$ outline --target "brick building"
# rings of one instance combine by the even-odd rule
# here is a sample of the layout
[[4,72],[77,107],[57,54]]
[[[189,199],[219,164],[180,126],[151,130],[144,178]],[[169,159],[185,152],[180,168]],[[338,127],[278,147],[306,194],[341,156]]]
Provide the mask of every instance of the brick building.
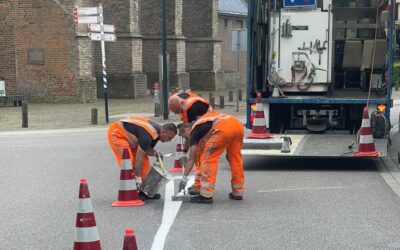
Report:
[[[32,101],[51,101],[90,102],[103,95],[101,57],[99,42],[88,41],[86,25],[74,26],[72,12],[73,6],[86,7],[98,6],[100,0],[37,0],[33,1],[17,0],[0,0],[0,76],[6,80],[6,94],[22,94]],[[115,0],[111,1],[103,1],[105,24],[115,24],[117,32],[117,43],[106,43],[106,62],[110,97],[134,98],[146,95],[147,89],[158,80],[159,54],[161,54],[161,0]],[[218,33],[218,0],[167,0],[168,42],[168,50],[170,61],[170,87],[190,87],[194,89],[211,90],[225,88],[227,79],[221,67],[221,39]]]

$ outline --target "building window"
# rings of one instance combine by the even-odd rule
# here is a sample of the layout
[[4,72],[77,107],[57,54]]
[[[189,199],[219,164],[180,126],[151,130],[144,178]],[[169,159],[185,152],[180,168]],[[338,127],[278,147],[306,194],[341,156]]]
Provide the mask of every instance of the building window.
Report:
[[228,19],[224,19],[224,28],[228,28]]
[[28,49],[28,65],[43,65],[45,64],[45,60],[44,49],[35,49],[31,48],[33,49]]
[[241,20],[236,20],[235,23],[235,28],[239,29],[243,29],[243,21]]

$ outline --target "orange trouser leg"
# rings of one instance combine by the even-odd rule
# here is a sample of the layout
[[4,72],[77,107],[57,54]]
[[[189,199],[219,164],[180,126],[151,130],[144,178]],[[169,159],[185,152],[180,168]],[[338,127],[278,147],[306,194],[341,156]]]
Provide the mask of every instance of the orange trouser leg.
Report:
[[238,123],[239,124],[232,124],[232,136],[233,136],[232,140],[228,146],[226,150],[228,160],[230,165],[232,179],[231,177],[231,183],[232,191],[233,195],[243,195],[244,189],[244,179],[243,162],[241,153],[241,149],[243,144],[244,130],[242,124]]
[[[108,141],[112,151],[117,161],[119,167],[121,167],[123,150],[124,148],[128,148],[131,162],[133,167],[134,165],[137,150],[137,146],[132,148],[128,141],[124,136],[124,132],[117,123],[112,123],[108,131]],[[144,179],[147,175],[150,169],[150,163],[149,159],[147,155],[146,154],[143,160],[142,171],[142,177],[143,181]]]
[[193,187],[200,189],[201,185],[201,155],[205,145],[205,141],[201,141],[198,146],[195,162],[195,171],[196,169],[195,177],[195,181],[193,185]]
[[227,136],[221,131],[217,132],[214,132],[205,143],[204,149],[201,155],[201,169],[202,173],[200,195],[206,197],[211,197],[213,196],[216,180],[217,171],[219,158],[224,151],[228,143]]

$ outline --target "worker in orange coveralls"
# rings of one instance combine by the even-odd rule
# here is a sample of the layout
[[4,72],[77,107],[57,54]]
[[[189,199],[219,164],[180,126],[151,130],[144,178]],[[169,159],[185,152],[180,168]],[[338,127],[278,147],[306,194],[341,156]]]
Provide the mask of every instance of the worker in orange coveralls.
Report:
[[[122,153],[124,148],[128,148],[132,165],[135,171],[136,181],[139,192],[139,198],[144,199],[150,198],[145,195],[141,190],[142,180],[144,181],[150,170],[150,162],[148,156],[162,156],[162,154],[153,150],[158,141],[165,142],[171,141],[177,133],[177,127],[172,123],[160,124],[147,118],[139,117],[130,117],[132,118],[123,119],[112,123],[109,128],[108,133],[108,142],[120,167],[122,163]],[[159,199],[161,195],[157,194],[152,199]]]
[[219,114],[215,112],[205,114],[195,122],[191,129],[187,128],[182,133],[186,138],[190,138],[189,156],[185,168],[184,175],[179,185],[179,191],[183,190],[186,186],[187,182],[187,177],[193,167],[199,146],[203,147],[200,154],[201,174],[200,182],[193,186],[201,186],[197,196],[191,198],[191,203],[204,203],[209,204],[213,202],[213,196],[216,179],[219,158],[226,148],[227,158],[229,162],[232,176],[231,181],[232,192],[228,195],[230,199],[239,200],[243,200],[244,184],[243,162],[241,152],[244,135],[244,128],[240,121],[235,117],[224,114]]

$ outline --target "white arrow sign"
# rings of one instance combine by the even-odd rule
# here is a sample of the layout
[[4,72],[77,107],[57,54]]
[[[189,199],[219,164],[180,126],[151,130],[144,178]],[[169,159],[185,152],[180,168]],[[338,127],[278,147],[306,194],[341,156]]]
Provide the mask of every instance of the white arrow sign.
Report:
[[[97,41],[101,41],[101,34],[99,33],[89,33],[88,35],[90,39],[90,40]],[[114,34],[104,34],[104,41],[112,42],[116,41],[116,35]]]
[[[88,30],[91,32],[98,32],[102,31],[99,29],[101,28],[100,24],[97,24],[93,23],[88,25]],[[114,25],[110,25],[104,24],[104,32],[109,33],[115,33],[115,29]]]
[[77,14],[80,15],[95,15],[99,14],[99,9],[96,7],[84,7],[80,8],[77,8]]
[[100,21],[98,16],[78,16],[77,21],[78,24],[84,24],[99,23],[99,21]]

